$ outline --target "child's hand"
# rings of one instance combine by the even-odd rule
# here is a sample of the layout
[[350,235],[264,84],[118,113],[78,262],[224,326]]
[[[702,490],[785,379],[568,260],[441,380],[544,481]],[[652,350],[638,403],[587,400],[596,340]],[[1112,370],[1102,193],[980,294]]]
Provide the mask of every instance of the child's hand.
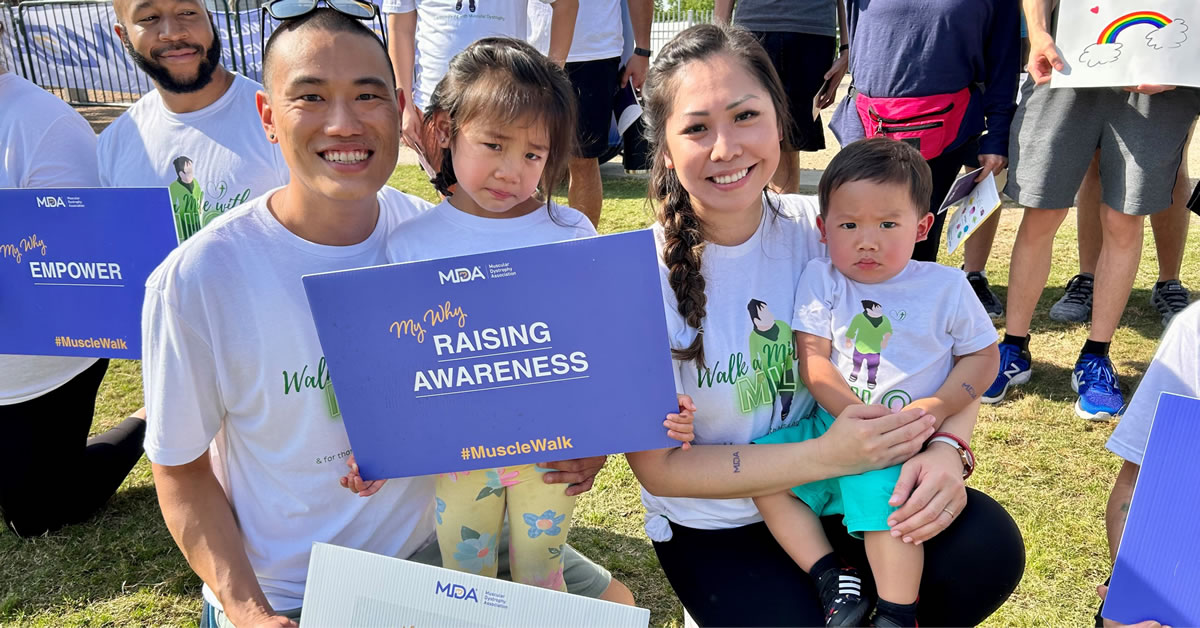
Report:
[[681,449],[686,450],[691,448],[690,444],[694,439],[694,416],[695,406],[689,395],[678,395],[679,414],[668,414],[663,424],[667,429],[670,437],[683,443]]
[[374,494],[386,483],[386,479],[370,481],[364,481],[361,476],[353,454],[351,454],[347,460],[347,465],[350,469],[349,473],[340,479],[341,486],[346,488],[362,497],[368,497]]

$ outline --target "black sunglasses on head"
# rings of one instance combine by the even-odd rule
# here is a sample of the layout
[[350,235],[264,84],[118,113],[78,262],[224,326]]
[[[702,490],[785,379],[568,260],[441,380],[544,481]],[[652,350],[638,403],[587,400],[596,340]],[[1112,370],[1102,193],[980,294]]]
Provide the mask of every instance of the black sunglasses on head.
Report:
[[260,17],[260,48],[265,49],[266,27],[265,18],[268,14],[277,21],[292,19],[305,15],[317,9],[319,5],[323,3],[330,8],[343,14],[364,21],[374,20],[378,22],[383,44],[387,44],[386,28],[382,21],[382,15],[378,7],[368,0],[270,0],[263,5]]

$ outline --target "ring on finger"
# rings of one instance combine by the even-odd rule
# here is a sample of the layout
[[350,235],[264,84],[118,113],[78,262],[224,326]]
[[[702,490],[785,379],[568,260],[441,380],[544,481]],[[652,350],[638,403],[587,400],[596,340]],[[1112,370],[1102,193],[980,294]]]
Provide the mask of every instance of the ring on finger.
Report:
[[942,511],[949,515],[953,520],[956,516],[955,513],[947,508],[943,508]]

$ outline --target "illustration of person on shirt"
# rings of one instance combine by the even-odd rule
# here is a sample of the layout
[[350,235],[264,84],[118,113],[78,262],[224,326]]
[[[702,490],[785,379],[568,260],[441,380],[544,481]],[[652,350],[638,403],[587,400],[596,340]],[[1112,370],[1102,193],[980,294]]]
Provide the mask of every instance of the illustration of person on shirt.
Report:
[[857,382],[860,367],[865,361],[867,374],[867,388],[872,391],[876,385],[876,378],[882,350],[885,349],[892,334],[892,324],[884,314],[880,304],[871,300],[861,300],[863,311],[852,319],[846,334],[845,343],[847,348],[853,347],[853,368],[847,379],[851,382]]
[[788,324],[775,318],[765,302],[752,298],[747,306],[753,327],[750,337],[750,351],[751,365],[756,372],[764,377],[781,401],[781,421],[786,422],[797,385],[797,380],[794,365],[795,350],[792,330]]
[[172,164],[177,175],[177,179],[168,186],[175,219],[179,241],[182,242],[201,228],[201,209],[203,205],[203,191],[201,185],[195,179],[193,160],[186,156],[180,156],[173,160]]

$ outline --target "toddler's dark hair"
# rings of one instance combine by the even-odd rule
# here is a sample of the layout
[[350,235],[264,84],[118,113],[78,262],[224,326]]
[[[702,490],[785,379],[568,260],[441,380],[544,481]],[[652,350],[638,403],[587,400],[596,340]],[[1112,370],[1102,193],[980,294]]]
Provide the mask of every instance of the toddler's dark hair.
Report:
[[843,185],[858,181],[868,181],[881,184],[898,183],[906,185],[909,189],[910,197],[918,210],[918,219],[929,213],[932,190],[931,170],[919,151],[906,143],[883,137],[873,137],[854,142],[842,149],[830,162],[819,181],[818,190],[821,218],[827,217],[830,198],[833,192]]

